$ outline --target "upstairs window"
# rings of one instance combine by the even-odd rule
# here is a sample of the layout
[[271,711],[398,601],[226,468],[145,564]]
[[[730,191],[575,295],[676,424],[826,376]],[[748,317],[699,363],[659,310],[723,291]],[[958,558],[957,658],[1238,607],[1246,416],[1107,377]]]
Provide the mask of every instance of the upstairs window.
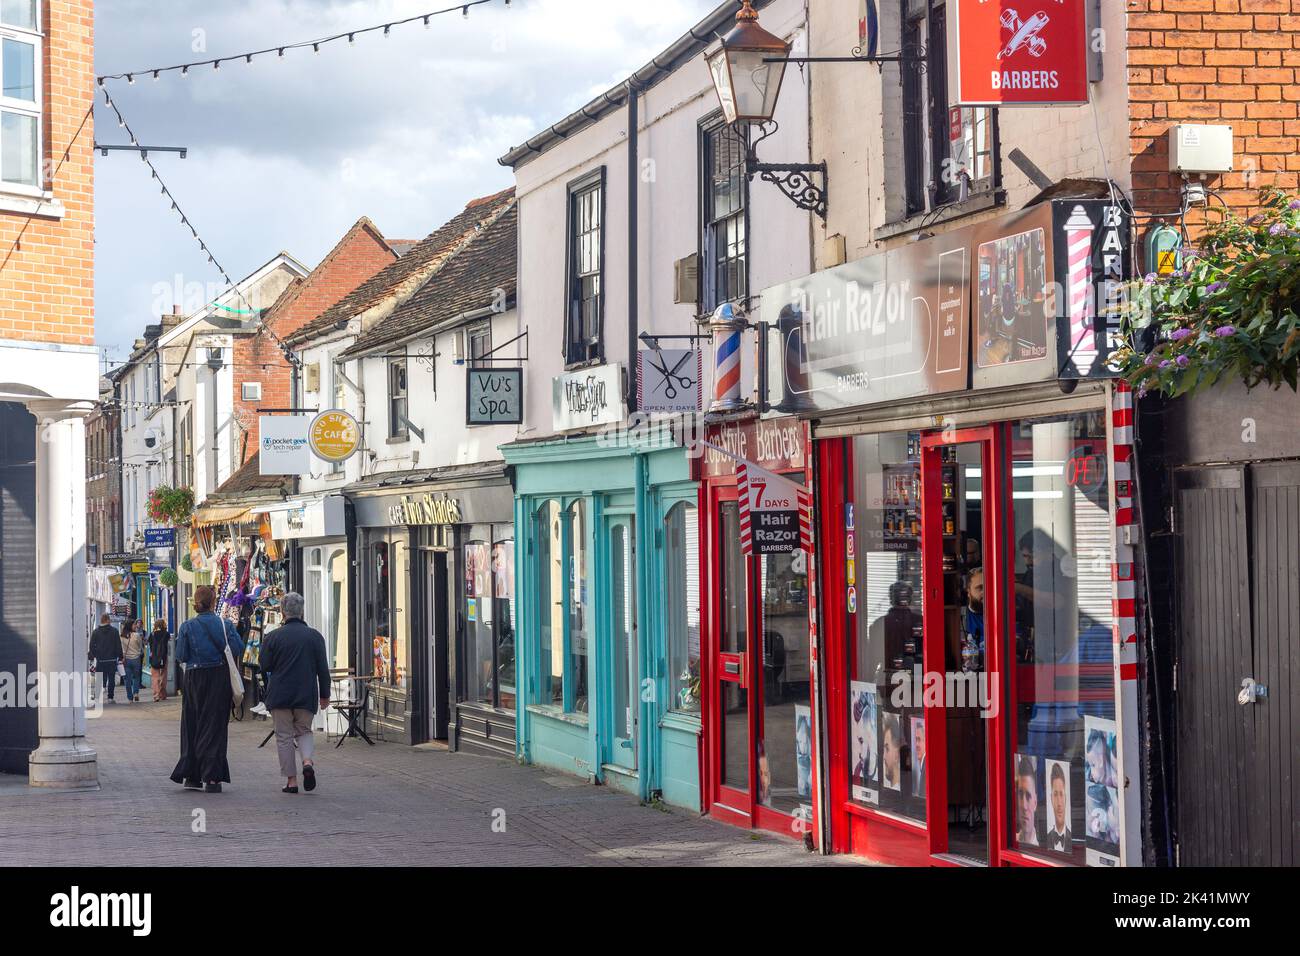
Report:
[[947,52],[950,23],[947,0],[900,0],[902,7],[901,49],[908,54],[923,47],[926,52],[926,72],[902,65],[902,124],[905,179],[906,211],[909,217],[993,191],[997,186],[997,111],[986,107],[950,107],[948,99],[948,71]]
[[569,184],[568,219],[568,251],[566,360],[570,365],[598,361],[602,358],[603,292],[603,241],[604,167]]
[[42,187],[39,159],[40,155],[42,38],[38,31],[38,13],[36,0],[0,0],[0,186],[19,186],[34,190]]
[[407,385],[407,360],[403,358],[390,359],[388,371],[389,413],[389,439],[404,440],[410,438],[407,423],[409,411]]
[[469,367],[473,368],[490,367],[491,363],[484,360],[492,351],[490,322],[485,322],[467,329]]
[[703,187],[703,229],[700,271],[701,279],[701,312],[710,313],[722,303],[743,301],[748,295],[747,236],[748,179],[746,172],[748,127],[732,127],[720,121],[701,130],[701,163]]

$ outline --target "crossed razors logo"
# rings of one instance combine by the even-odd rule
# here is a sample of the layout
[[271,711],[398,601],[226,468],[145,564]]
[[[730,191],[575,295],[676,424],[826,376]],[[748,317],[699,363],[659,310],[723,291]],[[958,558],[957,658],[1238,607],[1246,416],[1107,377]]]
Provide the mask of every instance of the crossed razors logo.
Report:
[[[1050,21],[1048,14],[1041,10],[1026,19],[1014,8],[1007,8],[1001,14],[1000,21],[1003,27],[1010,35],[1005,45],[998,55],[998,59],[1005,59],[1024,49],[1033,57],[1038,58],[1047,52],[1048,44],[1040,34]],[[1065,0],[1054,0],[1060,6]],[[979,0],[982,4],[988,0]]]

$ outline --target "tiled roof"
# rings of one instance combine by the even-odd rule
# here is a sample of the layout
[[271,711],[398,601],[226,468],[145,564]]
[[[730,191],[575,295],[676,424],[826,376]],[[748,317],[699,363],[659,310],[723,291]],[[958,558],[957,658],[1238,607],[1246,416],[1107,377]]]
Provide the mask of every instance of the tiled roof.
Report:
[[260,474],[259,453],[255,453],[205,500],[205,504],[238,497],[246,497],[260,493],[265,497],[275,497],[266,493],[279,492],[281,497],[288,493],[290,480],[287,476],[268,475],[264,476]]
[[489,308],[498,303],[508,308],[515,300],[517,273],[517,205],[512,202],[505,207],[498,217],[462,246],[420,287],[418,291],[392,314],[361,335],[354,344],[344,351],[344,356],[359,354],[428,330],[437,331],[440,325],[451,322],[466,314]]
[[512,187],[497,194],[472,201],[456,216],[395,261],[363,283],[317,318],[302,327],[286,340],[292,344],[308,339],[342,322],[348,321],[400,292],[407,283],[418,280],[436,268],[464,242],[473,236],[482,222],[492,219],[502,206],[513,201],[514,191]]

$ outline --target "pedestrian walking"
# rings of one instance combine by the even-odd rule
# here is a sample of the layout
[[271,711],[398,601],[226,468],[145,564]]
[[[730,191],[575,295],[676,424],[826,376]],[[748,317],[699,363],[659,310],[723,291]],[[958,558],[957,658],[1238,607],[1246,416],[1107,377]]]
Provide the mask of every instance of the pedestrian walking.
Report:
[[293,794],[299,793],[297,761],[301,757],[303,786],[308,793],[315,789],[314,743],[311,725],[318,708],[328,708],[330,701],[330,679],[325,641],[320,632],[308,626],[303,619],[305,599],[297,593],[287,593],[281,603],[285,623],[264,638],[261,648],[260,664],[269,681],[265,702],[272,715],[281,771],[288,781],[282,792]]
[[165,621],[160,618],[155,623],[154,629],[150,634],[148,644],[149,657],[151,668],[151,680],[154,702],[167,700],[166,687],[166,668],[168,660],[170,637]]
[[110,615],[101,614],[100,625],[93,631],[90,639],[88,655],[101,677],[102,685],[101,696],[108,702],[114,702],[114,692],[117,674],[117,667],[122,655],[122,644],[118,631],[110,623]]
[[146,643],[143,620],[136,620],[123,642],[123,656],[125,672],[124,680],[128,701],[133,702],[138,701],[142,678],[143,660]]
[[217,596],[212,586],[197,587],[193,599],[196,616],[184,622],[178,632],[174,659],[184,666],[183,699],[181,723],[180,758],[169,779],[190,789],[202,789],[210,793],[221,793],[221,783],[231,780],[227,757],[228,729],[231,706],[231,685],[224,649],[229,647],[236,660],[242,656],[243,646],[233,628],[213,612]]

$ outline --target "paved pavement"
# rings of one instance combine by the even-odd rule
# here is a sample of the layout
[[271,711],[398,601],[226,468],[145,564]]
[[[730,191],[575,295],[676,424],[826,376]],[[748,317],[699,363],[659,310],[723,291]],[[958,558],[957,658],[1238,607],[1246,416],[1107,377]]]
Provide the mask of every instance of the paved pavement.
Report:
[[0,776],[0,865],[457,865],[786,866],[847,864],[847,857],[822,858],[791,839],[746,831],[687,812],[642,805],[627,795],[507,760],[383,742],[371,747],[356,739],[318,749],[320,786],[313,794],[282,795],[274,742],[257,749],[270,723],[251,719],[231,725],[229,754],[233,780],[220,795],[185,791],[167,778],[178,756],[179,702],[112,704],[100,719],[89,721],[89,740],[99,753],[100,791],[83,793],[32,791],[23,778]]

